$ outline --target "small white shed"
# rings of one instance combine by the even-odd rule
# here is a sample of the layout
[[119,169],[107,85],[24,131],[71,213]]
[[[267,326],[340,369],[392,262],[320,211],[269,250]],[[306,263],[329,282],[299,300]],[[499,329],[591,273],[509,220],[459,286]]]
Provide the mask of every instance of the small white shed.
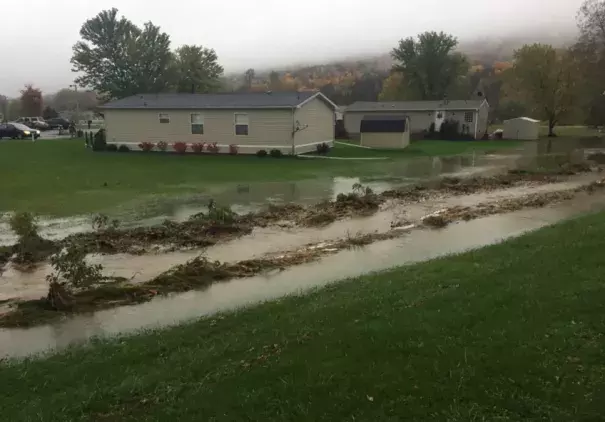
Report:
[[361,121],[360,126],[360,145],[373,148],[380,148],[391,149],[406,148],[410,142],[410,128],[409,117],[405,115],[365,115]]
[[504,121],[503,139],[525,140],[537,140],[539,137],[539,130],[540,122],[541,121],[526,117],[519,117]]

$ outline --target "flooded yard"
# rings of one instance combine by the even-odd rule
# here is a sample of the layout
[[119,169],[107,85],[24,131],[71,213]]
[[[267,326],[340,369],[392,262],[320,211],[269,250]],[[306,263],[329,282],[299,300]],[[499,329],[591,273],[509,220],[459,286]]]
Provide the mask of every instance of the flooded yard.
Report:
[[[490,244],[584,213],[605,209],[602,172],[592,170],[536,176],[531,173],[506,173],[512,169],[531,170],[566,168],[570,165],[584,165],[587,153],[595,155],[595,146],[552,152],[554,146],[531,143],[525,149],[499,155],[481,154],[436,158],[421,158],[402,163],[385,178],[339,178],[291,183],[271,183],[240,185],[198,197],[179,200],[159,200],[123,221],[122,228],[157,227],[166,219],[187,224],[191,216],[205,210],[210,199],[230,206],[244,221],[270,204],[297,204],[290,215],[274,216],[222,240],[199,246],[142,250],[136,254],[114,251],[108,254],[90,252],[86,262],[102,265],[104,276],[121,278],[130,286],[154,286],[154,280],[179,275],[170,271],[179,268],[187,274],[187,265],[200,257],[218,268],[250,268],[231,277],[221,277],[182,293],[169,289],[154,297],[148,296],[136,304],[69,314],[45,324],[29,328],[0,329],[0,356],[22,356],[85,341],[91,337],[127,333],[134,330],[164,326],[290,294],[295,294],[339,280]],[[46,296],[48,289],[46,278],[53,270],[47,262],[38,262],[26,270],[9,262],[0,277],[0,315],[11,313],[12,302],[34,300]],[[379,199],[370,213],[344,214],[322,224],[300,224],[301,213],[322,210],[316,203],[323,201],[330,206],[336,205],[360,184]],[[92,231],[90,220],[84,216],[71,219],[41,220],[41,235],[54,240]],[[15,241],[6,226],[0,226],[0,243],[11,244]],[[428,222],[433,217],[443,222],[443,228],[436,230]],[[430,181],[445,177],[432,191]],[[419,181],[430,187],[415,191]],[[272,263],[264,271],[262,263]]]

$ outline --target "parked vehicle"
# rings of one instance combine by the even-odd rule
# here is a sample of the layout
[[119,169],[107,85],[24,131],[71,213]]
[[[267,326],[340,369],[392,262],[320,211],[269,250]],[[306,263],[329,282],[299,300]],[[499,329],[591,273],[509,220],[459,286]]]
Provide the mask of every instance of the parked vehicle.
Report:
[[70,124],[70,121],[64,118],[60,117],[55,117],[57,118],[53,118],[46,120],[46,122],[52,130],[53,129],[60,128],[64,129],[68,129]]
[[0,140],[4,137],[14,139],[20,139],[33,138],[34,140],[39,138],[41,134],[39,130],[31,128],[20,123],[17,122],[1,123],[0,126]]
[[46,130],[50,129],[50,126],[46,123],[42,117],[21,117],[16,120],[16,122],[21,123],[31,128],[37,129],[40,130]]

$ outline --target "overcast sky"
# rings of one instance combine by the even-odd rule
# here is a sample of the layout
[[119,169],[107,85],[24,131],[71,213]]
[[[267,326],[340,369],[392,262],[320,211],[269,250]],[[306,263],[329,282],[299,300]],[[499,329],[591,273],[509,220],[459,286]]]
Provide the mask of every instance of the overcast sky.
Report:
[[103,9],[115,7],[138,26],[150,20],[170,35],[173,49],[182,44],[199,44],[215,49],[226,71],[239,71],[249,67],[264,68],[301,62],[312,63],[371,53],[384,53],[394,47],[399,39],[427,30],[444,30],[464,40],[496,34],[512,33],[543,26],[554,32],[561,27],[571,27],[582,0],[309,0],[291,2],[281,0],[64,0],[0,0],[0,13],[2,24],[0,71],[0,94],[16,96],[25,83],[31,83],[48,93],[68,86],[73,80],[70,63],[71,47],[79,38],[79,30],[83,22]]

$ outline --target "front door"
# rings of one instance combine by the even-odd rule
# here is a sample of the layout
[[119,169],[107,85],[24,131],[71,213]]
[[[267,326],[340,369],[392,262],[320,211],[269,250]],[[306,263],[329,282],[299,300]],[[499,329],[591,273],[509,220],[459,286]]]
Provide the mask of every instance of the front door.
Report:
[[439,132],[442,124],[445,119],[445,111],[441,111],[439,110],[434,113],[435,117],[435,131],[438,132]]

